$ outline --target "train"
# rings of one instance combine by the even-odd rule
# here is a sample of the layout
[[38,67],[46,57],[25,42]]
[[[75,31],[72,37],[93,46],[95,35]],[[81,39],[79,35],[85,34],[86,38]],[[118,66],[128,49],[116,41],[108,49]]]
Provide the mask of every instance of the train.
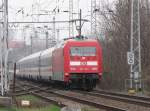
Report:
[[59,83],[63,84],[66,87],[71,87],[80,88],[86,90],[91,90],[96,87],[97,83],[102,80],[101,79],[103,70],[102,59],[102,49],[99,41],[85,38],[81,37],[83,38],[76,37],[76,38],[65,39],[55,46],[39,52],[30,55],[21,59],[17,62],[17,68],[18,70],[16,76],[22,78],[26,78],[39,81],[46,81],[54,83],[54,84]]

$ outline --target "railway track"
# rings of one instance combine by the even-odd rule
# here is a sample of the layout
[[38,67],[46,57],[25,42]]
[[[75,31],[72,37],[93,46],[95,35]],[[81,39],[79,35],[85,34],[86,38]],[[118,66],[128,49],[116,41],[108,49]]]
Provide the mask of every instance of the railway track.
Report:
[[142,111],[140,110],[146,111],[150,111],[150,107],[149,98],[147,97],[134,96],[123,94],[110,92],[99,90],[94,90],[93,92],[77,91],[65,91],[60,89],[52,88],[51,86],[47,86],[46,84],[41,85],[43,84],[32,83],[26,82],[25,84],[24,82],[22,86],[27,87],[25,88],[29,89],[30,93],[34,93],[38,94],[42,92],[47,93],[47,95],[52,94],[58,97],[66,98],[66,99],[70,100],[75,101],[78,103],[87,104],[85,105],[93,106],[100,109],[104,109],[108,111]]
[[[120,108],[115,106],[109,105],[104,104],[104,103],[92,101],[93,100],[87,100],[89,99],[82,97],[84,98],[79,97],[75,95],[70,95],[63,93],[57,89],[53,89],[45,87],[42,87],[34,84],[34,85],[27,83],[20,84],[22,89],[22,87],[26,87],[26,89],[32,89],[29,91],[30,90],[25,90],[23,91],[29,92],[29,93],[44,99],[46,99],[50,101],[51,101],[53,100],[49,100],[50,98],[46,96],[43,95],[49,95],[51,94],[56,96],[59,97],[74,101],[78,103],[84,104],[90,106],[92,106],[96,108],[101,109],[108,111],[127,111],[126,109]],[[53,99],[54,103],[58,105],[61,103]],[[44,92],[46,94],[40,94],[40,92]],[[64,105],[60,105],[62,106],[66,105],[62,103]]]
[[104,94],[115,96],[123,97],[127,98],[131,98],[133,99],[140,100],[150,102],[150,97],[140,96],[130,95],[121,93],[111,92],[106,91],[102,90],[94,90],[94,92]]
[[77,91],[74,92],[76,92],[84,94],[98,97],[105,98],[113,100],[115,100],[128,103],[142,106],[146,107],[150,107],[150,98],[147,97],[135,96],[125,94],[117,93],[109,92],[100,90],[96,90],[92,92]]

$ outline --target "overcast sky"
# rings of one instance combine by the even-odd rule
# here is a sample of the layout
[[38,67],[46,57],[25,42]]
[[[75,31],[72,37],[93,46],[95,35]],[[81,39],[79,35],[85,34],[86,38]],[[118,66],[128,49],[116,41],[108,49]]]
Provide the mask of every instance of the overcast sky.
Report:
[[[9,10],[10,14],[14,14],[17,13],[18,10],[22,8],[24,9],[25,13],[26,14],[30,13],[31,15],[32,11],[32,6],[33,4],[36,9],[37,7],[36,3],[40,3],[39,10],[48,10],[52,11],[57,5],[57,3],[59,3],[58,5],[61,11],[62,10],[68,10],[68,1],[70,0],[8,0],[9,2]],[[85,14],[89,13],[87,12],[90,11],[91,0],[79,0],[74,0],[74,11],[77,11],[78,5],[78,1],[79,1],[79,8],[82,9],[83,13]],[[114,1],[116,0],[97,0],[98,5],[99,4],[103,4],[107,2],[108,2],[112,3],[110,2]],[[12,18],[11,16],[11,20],[15,18],[17,16],[13,16]],[[18,16],[19,16],[19,14],[15,14]]]
[[[36,14],[38,10],[37,9],[41,10],[40,11],[39,13],[45,13],[42,11],[46,10],[51,11],[57,7],[57,5],[60,9],[60,11],[68,10],[69,8],[68,0],[8,0],[9,2],[9,21],[30,21],[32,20],[31,16],[32,12],[33,11],[34,14]],[[82,9],[82,17],[90,20],[90,10],[91,0],[78,0],[74,0],[74,12],[77,12],[78,8],[81,9]],[[66,13],[56,14],[56,20],[68,20],[68,14]],[[52,21],[53,15],[46,15],[44,16],[40,16],[40,21]],[[87,34],[85,33],[90,32],[90,23],[85,23],[83,29],[82,29],[84,34]],[[110,3],[116,0],[97,0],[98,4],[105,4],[103,3],[108,2]],[[57,27],[65,27],[67,24],[59,25],[55,26]],[[67,31],[62,31],[66,37],[68,36],[66,32]],[[23,13],[19,12],[19,10],[23,10],[25,12]],[[34,6],[34,10],[33,10],[32,9],[32,6]],[[38,16],[34,16],[35,20],[37,17]],[[78,6],[78,1],[79,1],[79,5]],[[39,3],[40,5],[37,4],[35,3]],[[51,27],[52,23],[51,26],[49,23],[50,27]],[[77,17],[78,16],[74,17],[77,18]]]

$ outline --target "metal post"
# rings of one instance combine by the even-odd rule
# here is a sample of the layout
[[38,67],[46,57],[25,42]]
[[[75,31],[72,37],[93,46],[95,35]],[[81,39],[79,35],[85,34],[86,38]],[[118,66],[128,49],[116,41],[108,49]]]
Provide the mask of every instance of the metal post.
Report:
[[[69,21],[72,21],[73,19],[73,0],[69,0]],[[73,30],[74,32],[73,23],[74,22],[69,22],[69,37],[75,36],[74,35]]]
[[58,28],[57,30],[57,44],[59,41],[59,34],[60,30]]
[[9,76],[8,78],[9,74],[8,65],[8,60],[9,52],[12,50],[8,49],[5,54],[5,81],[4,79],[5,83],[5,91],[8,92],[9,90]]
[[[40,0],[33,0],[32,11],[32,20],[35,21],[39,21],[39,16],[40,18],[39,12],[40,14],[40,7],[41,9],[40,4]],[[34,12],[34,16],[33,14]]]
[[79,28],[80,26],[79,31],[79,37],[81,37],[82,26],[81,22],[82,18],[82,12],[80,8],[80,19],[79,23],[80,21]]
[[1,93],[2,97],[4,94],[4,90],[3,77],[3,52],[2,54],[3,51],[2,42],[3,44],[2,39],[2,35],[1,37],[0,50],[0,55],[1,59],[0,57],[1,66],[0,64],[1,68],[0,66],[1,70],[0,68],[1,78],[1,85],[0,83],[1,87]]
[[46,50],[48,47],[48,35],[49,35],[47,30],[46,33]]
[[15,93],[15,89],[16,81],[16,63],[14,63],[14,71],[13,84],[13,93]]
[[3,30],[0,41],[1,43],[0,42],[1,46],[0,44],[1,57],[1,61],[0,59],[1,63],[1,85],[0,83],[1,87],[1,95],[3,96],[6,92],[8,90],[8,86],[7,81],[8,83],[8,79],[7,76],[8,78],[7,67],[7,55],[8,51],[7,53],[8,49],[7,51],[8,45],[7,46],[8,31],[8,1],[6,0],[2,0],[2,5],[3,3],[2,8],[2,22],[3,20],[2,29]]
[[[1,79],[0,77],[1,80],[0,85],[1,89],[0,89],[2,97],[4,95],[4,91],[3,82],[3,69],[2,71],[3,67],[3,53],[2,55],[3,49],[3,44],[2,46],[3,42],[2,40],[3,38],[3,31],[2,30],[4,29],[0,30],[1,31],[0,40],[0,69]],[[3,28],[2,26],[1,28]],[[3,18],[2,17],[2,19],[3,19]]]
[[148,16],[150,16],[149,13],[150,15],[150,11],[149,8],[150,10],[149,4],[150,6],[149,1],[150,0],[146,0],[147,13]]
[[53,18],[53,23],[52,36],[51,46],[53,47],[55,45],[56,41],[55,35],[56,37],[55,31],[56,29],[55,24],[56,26],[55,21],[55,15]]
[[23,27],[23,31],[22,29],[23,33],[22,31],[23,35],[24,47],[24,52],[26,56],[26,27]]
[[33,46],[33,38],[34,37],[30,36],[31,44],[31,55],[33,52],[32,48]]
[[140,13],[139,8],[140,10],[140,5],[139,0],[132,0],[131,7],[131,45],[130,50],[132,54],[133,52],[134,56],[134,62],[135,60],[134,64],[131,64],[130,71],[130,88],[133,88],[133,82],[135,83],[135,87],[138,89],[139,88],[141,88],[141,82],[140,84],[141,76],[141,48],[140,33]]
[[91,0],[91,34],[96,36],[97,32],[96,27],[97,22],[96,19],[97,14],[96,16],[97,12],[96,14],[96,0]]

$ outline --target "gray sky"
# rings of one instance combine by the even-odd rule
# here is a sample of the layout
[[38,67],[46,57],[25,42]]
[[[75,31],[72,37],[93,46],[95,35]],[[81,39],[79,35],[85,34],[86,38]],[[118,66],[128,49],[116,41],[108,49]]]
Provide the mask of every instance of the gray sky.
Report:
[[[32,7],[34,3],[34,7],[35,9],[36,7],[36,11],[34,8],[34,12],[33,13],[37,13],[38,6],[37,2],[40,3],[39,10],[41,10],[40,13],[43,13],[43,10],[47,10],[52,11],[57,5],[56,5],[58,1],[59,1],[59,7],[61,11],[67,10],[69,9],[68,4],[69,6],[68,2],[69,0],[8,0],[9,2],[9,21],[31,21],[32,19],[30,15],[32,14],[32,8]],[[82,9],[82,17],[90,20],[90,10],[91,0],[79,0],[74,0],[74,12],[78,12],[78,8]],[[56,16],[56,20],[68,20],[68,14],[64,13],[60,14],[57,14]],[[83,30],[83,33],[86,34],[90,32],[90,23],[85,23],[82,30]],[[52,21],[53,15],[49,15],[47,16],[40,16],[40,21]],[[96,0],[102,4],[104,4],[104,1],[107,2],[111,2],[116,0],[98,0]],[[60,37],[63,38],[68,36],[68,32],[64,31],[60,31],[62,32],[64,37]],[[56,25],[56,29],[58,27],[65,27],[68,25],[66,24]],[[20,11],[18,14],[18,10],[19,10],[22,9],[24,10],[24,14],[23,15]],[[52,24],[48,26],[51,27],[52,27]],[[78,1],[79,1],[79,8],[78,5]],[[76,30],[75,33],[76,34],[77,34]],[[21,32],[20,32],[19,36],[20,36]],[[77,17],[78,16],[74,17],[77,18]]]

